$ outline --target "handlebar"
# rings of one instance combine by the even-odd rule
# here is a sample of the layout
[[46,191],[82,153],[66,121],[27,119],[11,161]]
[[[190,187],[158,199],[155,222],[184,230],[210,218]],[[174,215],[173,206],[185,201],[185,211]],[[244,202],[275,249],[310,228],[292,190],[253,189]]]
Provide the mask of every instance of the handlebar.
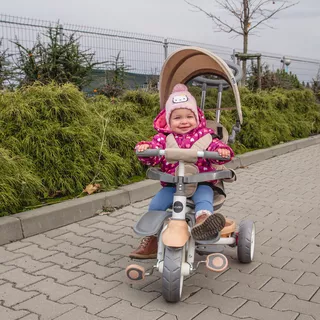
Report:
[[230,160],[230,157],[222,157],[218,152],[204,151],[196,151],[192,149],[183,149],[173,148],[170,148],[166,149],[148,149],[142,152],[140,152],[136,151],[137,157],[142,157],[165,156],[166,158],[170,157],[170,160],[176,161],[183,160],[189,160],[189,162],[197,162],[195,161],[191,161],[195,159],[194,158],[194,157],[201,158],[217,160],[226,161],[226,160]]

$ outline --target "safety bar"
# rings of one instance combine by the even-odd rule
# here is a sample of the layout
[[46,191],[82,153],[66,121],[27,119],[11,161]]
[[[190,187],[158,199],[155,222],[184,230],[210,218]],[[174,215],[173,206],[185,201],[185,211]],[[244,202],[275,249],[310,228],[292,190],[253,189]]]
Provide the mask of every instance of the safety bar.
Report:
[[206,181],[216,180],[229,179],[233,178],[234,174],[235,173],[230,170],[218,170],[218,171],[202,173],[197,174],[189,176],[184,177],[184,183],[194,183]]
[[176,184],[178,180],[178,177],[171,175],[167,173],[161,172],[159,169],[155,168],[149,168],[147,171],[147,177],[154,180],[159,180],[163,182],[168,183]]

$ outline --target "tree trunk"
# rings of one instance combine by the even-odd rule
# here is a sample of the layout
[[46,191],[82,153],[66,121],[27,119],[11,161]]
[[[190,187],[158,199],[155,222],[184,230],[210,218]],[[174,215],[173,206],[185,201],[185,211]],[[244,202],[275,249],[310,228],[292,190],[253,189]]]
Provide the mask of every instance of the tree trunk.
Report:
[[[248,0],[243,0],[243,11],[244,15],[243,24],[243,53],[246,54],[248,53],[248,37],[249,33],[248,32],[250,20],[249,22],[249,7]],[[242,65],[243,77],[241,82],[242,86],[244,86],[246,81],[246,65],[247,67],[246,59],[244,59],[242,63]]]
[[[242,62],[242,72],[243,70],[242,86],[244,86],[245,85],[246,79],[247,61],[245,58]],[[248,53],[248,33],[244,33],[243,38],[243,53],[246,54]]]

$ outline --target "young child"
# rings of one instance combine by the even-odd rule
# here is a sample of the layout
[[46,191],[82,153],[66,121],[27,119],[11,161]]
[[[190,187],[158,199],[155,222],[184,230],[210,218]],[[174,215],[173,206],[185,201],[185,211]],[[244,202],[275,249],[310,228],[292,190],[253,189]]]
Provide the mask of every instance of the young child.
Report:
[[[140,152],[144,151],[149,148],[153,149],[157,148],[162,149],[166,149],[166,138],[168,134],[172,133],[179,147],[189,149],[199,139],[208,133],[213,135],[216,133],[211,129],[206,127],[206,121],[202,112],[197,106],[195,98],[190,93],[185,85],[181,84],[177,84],[174,88],[165,105],[165,109],[160,112],[154,121],[154,127],[159,133],[153,137],[152,141],[141,141],[136,146],[136,150]],[[213,214],[213,180],[206,183],[199,183],[197,189],[192,197],[195,205],[195,212],[196,223],[191,231],[194,238],[200,240],[204,235],[209,239],[225,227],[225,220],[224,216],[218,213]],[[222,164],[231,160],[234,154],[231,148],[213,136],[212,142],[206,150],[218,152],[223,157],[230,158],[230,160],[220,161],[199,158],[196,164],[200,172],[210,172],[215,171],[214,164]],[[163,188],[154,196],[149,206],[149,211],[154,210],[166,211],[172,204],[175,187],[162,183]],[[142,239],[140,246],[129,255],[131,258],[140,259],[147,259],[156,258],[157,250],[157,236],[149,236]],[[144,158],[142,157],[138,159],[145,164],[150,166],[154,166],[160,164],[161,171],[174,175],[178,163],[170,164],[166,161],[164,157],[154,157]]]

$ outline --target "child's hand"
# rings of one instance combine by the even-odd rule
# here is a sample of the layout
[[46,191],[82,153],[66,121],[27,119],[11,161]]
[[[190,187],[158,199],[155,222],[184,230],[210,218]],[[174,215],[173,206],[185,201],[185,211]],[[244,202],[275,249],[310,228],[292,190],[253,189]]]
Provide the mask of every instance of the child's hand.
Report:
[[230,150],[223,148],[219,148],[215,151],[217,151],[221,157],[228,158],[230,157]]
[[138,152],[142,152],[148,149],[149,148],[149,144],[144,144],[137,146],[136,149]]

